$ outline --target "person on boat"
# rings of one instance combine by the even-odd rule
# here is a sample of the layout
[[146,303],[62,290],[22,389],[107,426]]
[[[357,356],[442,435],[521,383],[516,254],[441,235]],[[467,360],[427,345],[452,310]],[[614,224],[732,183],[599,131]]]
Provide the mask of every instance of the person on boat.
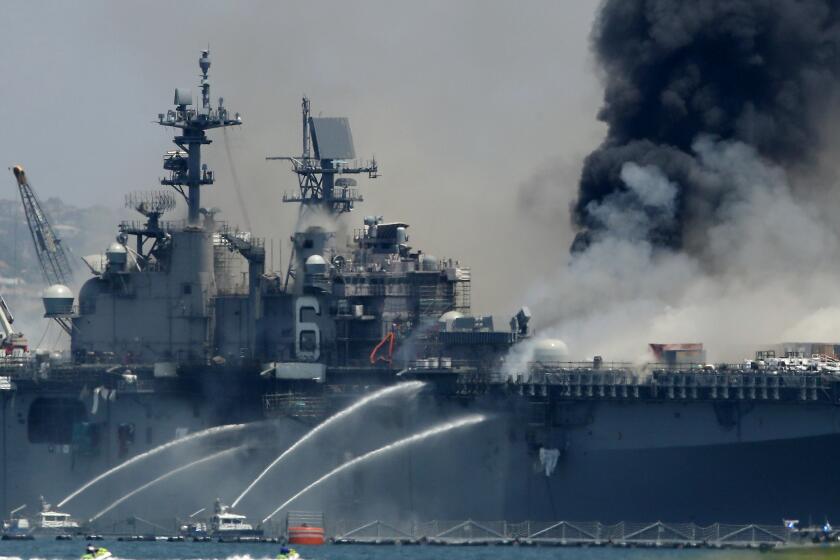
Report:
[[296,550],[283,547],[280,552],[281,553],[277,556],[277,560],[298,560],[300,557]]
[[92,560],[106,558],[111,555],[108,550],[102,547],[98,548],[90,544],[86,548],[86,553],[81,558],[81,560]]

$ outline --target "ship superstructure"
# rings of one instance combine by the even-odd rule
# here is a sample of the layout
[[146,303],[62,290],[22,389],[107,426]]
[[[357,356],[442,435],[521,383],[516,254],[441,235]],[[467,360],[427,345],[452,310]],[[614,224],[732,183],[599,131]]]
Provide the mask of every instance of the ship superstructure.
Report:
[[[347,118],[310,117],[310,101],[303,100],[303,151],[299,157],[275,158],[291,161],[300,189],[283,200],[300,204],[300,230],[294,232],[288,272],[282,279],[265,273],[264,241],[217,221],[214,213],[200,207],[200,189],[215,182],[213,173],[201,159],[201,146],[211,143],[207,131],[240,124],[240,116],[231,117],[221,102],[215,109],[209,105],[209,53],[201,57],[201,106],[193,108],[189,91],[176,89],[175,108],[157,116],[159,125],[180,130],[173,140],[178,149],[164,155],[164,169],[170,174],[160,182],[185,196],[188,218],[180,222],[163,222],[162,215],[174,205],[164,193],[132,199],[146,221],[122,223],[117,241],[107,249],[104,268],[82,287],[73,321],[72,351],[76,362],[152,363],[160,376],[183,367],[222,364],[273,369],[280,378],[323,379],[326,366],[367,367],[381,365],[370,357],[375,345],[390,334],[405,338],[421,325],[433,324],[446,311],[469,312],[469,270],[456,262],[440,260],[408,246],[408,223],[385,222],[382,217],[370,216],[345,245],[339,244],[336,220],[362,199],[353,176],[377,177],[377,162],[354,164],[355,148]],[[226,267],[225,249],[238,255],[247,265],[247,289],[218,289],[233,284]],[[336,226],[305,225],[313,214]]]
[[[201,207],[201,189],[214,183],[214,174],[202,160],[200,148],[212,142],[207,131],[241,124],[241,116],[229,114],[220,97],[217,108],[211,107],[208,74],[210,66],[209,52],[204,51],[199,61],[201,70],[201,104],[194,108],[191,90],[175,89],[174,108],[158,115],[158,125],[177,130],[173,141],[178,148],[165,154],[162,166],[169,176],[159,181],[184,196],[187,204],[187,219],[180,222],[162,222],[160,218],[173,205],[163,196],[143,201],[136,207],[147,219],[143,222],[121,224],[117,242],[111,244],[106,253],[105,266],[96,277],[86,282],[80,291],[78,313],[73,316],[72,351],[77,362],[108,361],[157,364],[157,373],[174,372],[178,364],[204,364],[211,357],[213,329],[215,325],[213,303],[218,292],[214,271],[214,236],[217,232],[213,216]],[[115,317],[131,319],[115,321]]]
[[[763,355],[743,363],[721,366],[687,363],[672,356],[703,356],[697,345],[655,345],[667,363],[641,366],[603,361],[572,363],[562,342],[534,338],[530,311],[523,307],[499,328],[492,317],[471,313],[471,270],[457,260],[435,257],[409,244],[409,223],[367,215],[352,228],[352,210],[364,200],[357,180],[379,176],[378,161],[358,162],[348,119],[312,116],[309,99],[302,102],[302,154],[268,158],[289,161],[298,185],[282,200],[300,205],[299,221],[284,228],[293,246],[285,273],[266,272],[264,240],[224,222],[221,214],[201,206],[201,190],[216,182],[201,153],[216,129],[241,125],[242,117],[210,99],[209,51],[200,55],[200,101],[183,88],[175,89],[174,108],[158,115],[156,124],[175,131],[175,148],[163,156],[163,192],[130,194],[127,202],[142,218],[123,223],[102,258],[86,260],[92,273],[75,299],[65,286],[52,286],[45,294],[46,316],[60,320],[71,334],[71,360],[31,359],[29,367],[3,371],[0,509],[28,501],[37,495],[60,496],[120,461],[187,433],[211,426],[271,418],[309,424],[379,386],[410,378],[428,381],[428,396],[407,407],[382,410],[381,430],[394,429],[451,411],[473,408],[491,413],[492,419],[465,440],[442,451],[354,476],[327,509],[357,512],[367,501],[426,517],[521,519],[580,518],[649,520],[655,518],[753,521],[795,515],[840,513],[840,490],[800,484],[758,496],[761,481],[798,472],[799,464],[779,457],[798,456],[814,475],[832,481],[840,421],[840,383],[835,360],[822,352],[811,359]],[[178,195],[187,203],[184,220],[165,220]],[[531,357],[515,364],[513,348],[531,348]]]

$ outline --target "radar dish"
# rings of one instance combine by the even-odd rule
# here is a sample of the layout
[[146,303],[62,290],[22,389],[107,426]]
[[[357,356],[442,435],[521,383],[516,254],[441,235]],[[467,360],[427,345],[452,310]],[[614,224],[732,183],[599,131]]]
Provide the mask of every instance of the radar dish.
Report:
[[175,197],[172,193],[164,191],[140,191],[126,195],[125,207],[133,209],[146,216],[159,216],[176,207],[176,201]]
[[355,152],[348,118],[342,117],[310,117],[310,127],[312,135],[312,141],[317,159],[340,160],[351,160],[355,158]]

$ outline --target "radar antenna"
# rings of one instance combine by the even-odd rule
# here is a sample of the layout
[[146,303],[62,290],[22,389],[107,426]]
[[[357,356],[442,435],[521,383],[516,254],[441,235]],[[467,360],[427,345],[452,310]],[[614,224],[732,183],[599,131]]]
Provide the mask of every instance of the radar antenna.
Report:
[[201,163],[201,146],[212,142],[206,135],[206,130],[239,125],[243,122],[238,112],[231,119],[221,96],[215,109],[211,105],[208,72],[211,64],[209,50],[203,50],[199,62],[201,73],[201,107],[193,108],[193,99],[190,90],[176,87],[174,99],[175,109],[170,109],[166,114],[162,113],[158,114],[158,123],[163,126],[181,129],[181,133],[172,140],[180,149],[165,153],[163,167],[170,172],[169,178],[161,179],[161,184],[174,187],[188,202],[188,221],[191,226],[197,226],[201,215],[200,198],[200,187],[214,183],[214,174],[206,165]]
[[[121,243],[125,244],[125,240],[128,235],[136,236],[136,247],[134,251],[138,259],[138,266],[148,262],[151,256],[167,238],[167,234],[161,226],[160,219],[162,215],[176,207],[176,199],[173,193],[166,191],[136,191],[125,196],[125,207],[134,209],[148,219],[144,224],[133,222],[123,222],[120,226],[120,233]],[[146,248],[146,242],[149,238],[154,240],[150,248]]]
[[138,191],[126,195],[125,202],[125,206],[132,209],[149,218],[157,220],[161,216],[168,211],[172,210],[176,205],[175,197],[171,192],[163,191]]
[[35,247],[44,279],[49,286],[57,284],[70,285],[73,279],[73,272],[66,252],[38,198],[28,181],[25,171],[21,165],[15,165],[12,170],[17,182],[27,222]]
[[282,160],[291,162],[293,172],[297,175],[299,183],[299,192],[283,195],[283,201],[301,203],[302,207],[320,207],[335,215],[351,211],[355,202],[362,202],[363,198],[356,186],[355,179],[337,176],[367,173],[370,179],[378,178],[378,165],[375,158],[365,163],[355,162],[355,151],[348,119],[343,117],[311,117],[310,99],[303,97],[302,102],[302,156],[270,156],[266,160]]

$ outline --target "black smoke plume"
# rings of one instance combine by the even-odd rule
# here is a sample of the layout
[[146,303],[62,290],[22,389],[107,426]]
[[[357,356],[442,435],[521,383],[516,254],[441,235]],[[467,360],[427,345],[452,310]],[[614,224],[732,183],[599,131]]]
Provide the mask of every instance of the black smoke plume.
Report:
[[[840,1],[821,0],[605,0],[592,33],[593,50],[604,73],[605,95],[599,118],[609,126],[606,140],[585,161],[573,214],[578,233],[571,250],[578,253],[611,232],[610,208],[619,208],[639,222],[636,234],[656,248],[677,249],[695,254],[705,245],[704,232],[718,221],[718,213],[729,204],[731,193],[726,181],[706,172],[698,156],[697,141],[705,139],[718,144],[741,143],[751,147],[758,157],[785,171],[808,165],[821,144],[820,127],[838,83],[840,36]],[[652,179],[666,187],[647,188]],[[665,196],[670,188],[675,190],[672,201]]]

